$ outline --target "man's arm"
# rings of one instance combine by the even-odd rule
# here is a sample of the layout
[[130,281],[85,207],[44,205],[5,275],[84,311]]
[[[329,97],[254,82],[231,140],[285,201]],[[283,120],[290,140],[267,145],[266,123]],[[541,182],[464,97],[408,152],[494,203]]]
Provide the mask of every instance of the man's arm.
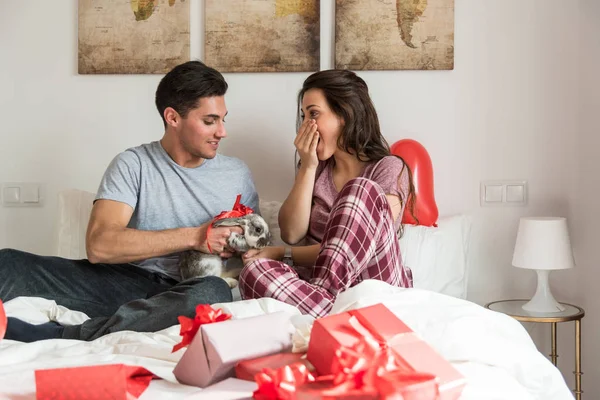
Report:
[[[86,249],[88,258],[91,263],[106,263],[111,264],[132,262],[191,249],[209,253],[206,244],[206,230],[210,221],[198,227],[180,228],[156,231],[146,231],[126,228],[133,213],[133,209],[127,204],[111,200],[97,200],[93,206],[86,234]],[[226,245],[226,240],[233,231],[241,233],[241,227],[224,227],[211,229],[210,243],[212,250],[226,257],[230,253],[222,251]]]

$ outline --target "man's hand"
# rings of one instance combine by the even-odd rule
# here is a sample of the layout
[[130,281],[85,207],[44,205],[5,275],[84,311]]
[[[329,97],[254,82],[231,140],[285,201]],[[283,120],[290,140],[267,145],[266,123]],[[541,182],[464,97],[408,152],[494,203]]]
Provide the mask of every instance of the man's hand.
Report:
[[252,249],[248,251],[244,254],[242,258],[244,265],[246,265],[255,260],[261,258],[265,258],[273,260],[282,260],[285,251],[284,247],[278,246],[269,246],[261,249]]
[[[234,233],[243,234],[243,230],[240,226],[224,227],[214,227],[210,229],[209,236],[208,238],[206,234],[208,226],[212,221],[203,225],[200,231],[199,245],[196,246],[196,250],[206,253],[218,254],[220,257],[227,258],[232,257],[234,250],[228,246],[227,241],[231,234]],[[207,241],[210,245],[211,252],[208,248]]]

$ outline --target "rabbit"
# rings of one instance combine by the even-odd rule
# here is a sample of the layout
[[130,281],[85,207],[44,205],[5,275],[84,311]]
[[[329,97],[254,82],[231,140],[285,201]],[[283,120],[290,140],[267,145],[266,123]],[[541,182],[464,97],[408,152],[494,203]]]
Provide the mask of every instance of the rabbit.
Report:
[[[182,252],[179,259],[179,266],[182,280],[184,280],[196,277],[213,276],[218,276],[222,278],[229,284],[230,288],[235,288],[238,284],[238,278],[242,268],[243,264],[240,257],[233,257],[225,264],[219,255],[209,254],[193,250]],[[259,249],[271,244],[272,237],[267,223],[260,215],[252,213],[241,217],[220,219],[216,221],[211,225],[214,227],[229,226],[239,226],[243,228],[243,235],[233,232],[226,242],[238,255],[252,249]]]

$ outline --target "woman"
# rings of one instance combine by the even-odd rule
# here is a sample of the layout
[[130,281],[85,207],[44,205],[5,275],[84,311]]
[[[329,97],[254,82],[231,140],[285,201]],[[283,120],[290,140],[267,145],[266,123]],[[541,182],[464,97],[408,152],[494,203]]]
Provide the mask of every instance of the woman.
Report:
[[410,170],[399,157],[390,155],[389,147],[381,133],[378,118],[364,81],[353,72],[345,70],[328,70],[315,73],[306,79],[298,97],[299,119],[300,126],[294,143],[300,157],[299,167],[293,188],[280,209],[279,218],[282,239],[289,244],[305,244],[292,247],[271,247],[247,252],[244,256],[245,267],[240,276],[240,292],[243,299],[271,297],[296,306],[303,313],[318,317],[326,315],[332,306],[337,294],[367,279],[378,279],[395,286],[412,287],[412,276],[410,270],[402,264],[397,234],[401,229],[401,218],[408,198],[410,211],[414,202],[414,189]]

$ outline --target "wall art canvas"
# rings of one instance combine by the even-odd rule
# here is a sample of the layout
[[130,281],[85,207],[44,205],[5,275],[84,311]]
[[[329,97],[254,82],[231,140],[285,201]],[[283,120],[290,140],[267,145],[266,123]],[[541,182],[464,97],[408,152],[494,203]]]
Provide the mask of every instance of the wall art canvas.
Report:
[[336,0],[335,66],[340,69],[363,70],[452,70],[454,66],[454,0]]
[[320,0],[206,0],[205,11],[205,63],[223,72],[288,72],[317,71],[320,66]]
[[189,0],[78,0],[78,74],[164,74],[175,66],[190,59],[190,9]]

